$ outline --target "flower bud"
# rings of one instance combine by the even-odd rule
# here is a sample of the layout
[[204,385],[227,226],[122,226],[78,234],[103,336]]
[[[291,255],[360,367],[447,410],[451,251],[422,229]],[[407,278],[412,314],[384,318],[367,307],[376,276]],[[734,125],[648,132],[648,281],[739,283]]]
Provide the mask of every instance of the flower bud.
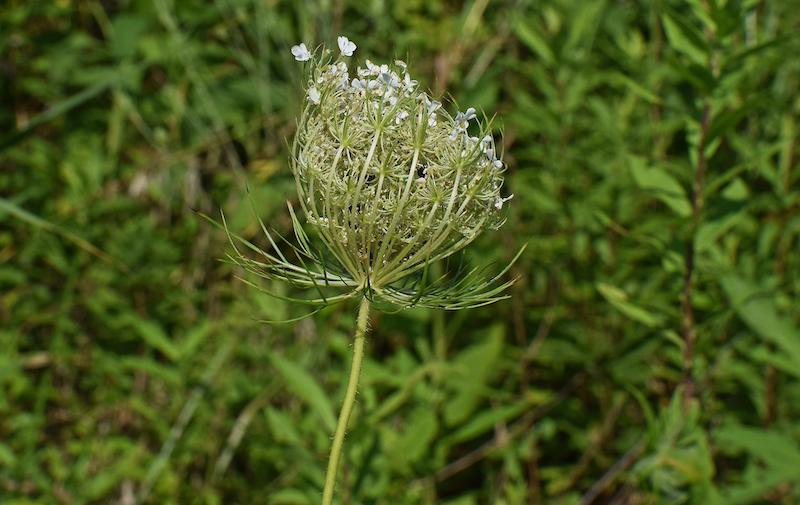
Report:
[[[308,223],[317,229],[320,237],[351,277],[362,285],[377,288],[395,283],[433,261],[453,254],[475,239],[484,229],[499,226],[503,220],[500,210],[508,199],[501,195],[504,165],[496,156],[497,150],[487,122],[481,123],[472,107],[453,118],[440,108],[441,104],[419,90],[405,63],[375,64],[367,60],[366,68],[358,67],[351,78],[347,64],[340,58],[331,62],[311,61],[305,105],[294,143],[292,165],[302,206]],[[345,38],[340,38],[341,55],[350,56],[355,46]]]

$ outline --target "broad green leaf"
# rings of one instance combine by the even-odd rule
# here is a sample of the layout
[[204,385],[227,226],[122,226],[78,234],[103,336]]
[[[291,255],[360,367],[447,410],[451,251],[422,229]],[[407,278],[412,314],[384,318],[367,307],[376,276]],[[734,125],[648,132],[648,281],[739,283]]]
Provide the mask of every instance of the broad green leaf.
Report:
[[733,212],[713,220],[704,222],[699,226],[695,235],[695,247],[698,252],[704,251],[711,247],[719,238],[747,216],[739,212]]
[[732,201],[745,201],[750,195],[750,191],[746,183],[741,178],[737,177],[721,191],[721,195],[725,198]]
[[734,454],[743,451],[754,459],[744,470],[738,482],[723,489],[725,497],[718,503],[728,505],[743,505],[752,503],[767,492],[784,483],[796,482],[800,477],[800,446],[796,440],[776,431],[731,424],[713,430],[713,437],[724,454]]
[[725,426],[714,430],[713,434],[720,447],[724,447],[726,451],[733,449],[743,450],[760,459],[775,470],[791,470],[792,474],[800,478],[800,445],[798,441],[779,433],[763,429],[740,426]]
[[433,410],[429,408],[416,408],[409,417],[403,433],[397,443],[396,449],[398,454],[403,461],[409,463],[414,463],[420,460],[430,449],[431,443],[437,435],[438,429],[438,420]]
[[335,418],[330,400],[324,391],[308,371],[280,355],[270,353],[269,357],[271,362],[283,379],[288,389],[308,404],[324,423],[327,430],[332,431],[335,427]]
[[748,97],[744,104],[737,107],[724,110],[716,114],[712,119],[706,138],[706,145],[710,145],[718,138],[723,137],[741,121],[753,114],[754,109],[758,108],[766,100],[765,95],[761,94],[757,94]]
[[0,442],[0,465],[8,467],[14,465],[17,459],[14,454],[8,446]]
[[754,283],[745,279],[734,273],[721,276],[720,282],[730,301],[735,311],[749,327],[764,339],[774,344],[784,352],[787,359],[794,363],[793,374],[800,377],[800,329],[794,321],[788,317],[780,314],[771,298]]
[[461,352],[454,360],[452,370],[448,378],[451,385],[457,392],[444,406],[444,417],[447,424],[452,425],[459,423],[468,417],[477,406],[482,397],[486,394],[485,383],[490,376],[500,355],[503,344],[503,327],[498,325],[491,329],[485,341]]
[[297,430],[296,424],[284,413],[270,406],[266,407],[266,418],[273,436],[276,441],[283,442],[298,446],[302,446],[302,439]]
[[110,45],[111,51],[117,58],[126,58],[133,55],[137,45],[147,29],[150,19],[144,16],[128,14],[120,14],[113,19],[110,40]]
[[645,160],[641,158],[632,156],[630,159],[630,169],[635,182],[642,189],[652,194],[668,206],[681,217],[687,217],[691,215],[692,210],[684,189],[670,174],[660,167],[647,166]]

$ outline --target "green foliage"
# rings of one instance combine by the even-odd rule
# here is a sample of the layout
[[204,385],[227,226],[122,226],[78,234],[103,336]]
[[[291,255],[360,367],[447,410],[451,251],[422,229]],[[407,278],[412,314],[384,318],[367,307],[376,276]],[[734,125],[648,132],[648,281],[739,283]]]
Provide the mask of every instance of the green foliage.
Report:
[[[791,504],[800,501],[800,309],[800,179],[798,172],[800,8],[796,1],[731,0],[476,2],[267,2],[252,0],[11,1],[0,9],[0,493],[1,504],[192,503],[317,504],[334,420],[345,386],[355,308],[346,301],[291,325],[258,322],[299,318],[310,309],[268,295],[235,279],[248,273],[219,259],[232,252],[225,233],[200,218],[224,212],[229,228],[260,249],[271,250],[255,214],[280,236],[293,233],[284,202],[294,194],[285,139],[292,137],[302,98],[300,73],[288,49],[299,41],[331,44],[341,32],[377,59],[406,58],[424,87],[499,114],[509,192],[515,194],[504,229],[476,241],[463,265],[506,264],[525,243],[529,246],[505,278],[520,277],[507,302],[454,314],[418,308],[380,316],[368,338],[362,385],[348,434],[337,496],[341,504],[594,504],[606,503]],[[271,280],[257,287],[290,300],[301,293]]]

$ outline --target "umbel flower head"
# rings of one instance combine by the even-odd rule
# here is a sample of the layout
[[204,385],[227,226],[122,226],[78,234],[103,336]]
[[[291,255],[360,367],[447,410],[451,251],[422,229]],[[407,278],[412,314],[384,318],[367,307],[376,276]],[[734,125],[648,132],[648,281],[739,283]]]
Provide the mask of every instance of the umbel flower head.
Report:
[[[365,65],[352,68],[347,63],[358,46],[343,36],[338,37],[339,55],[320,48],[313,54],[301,43],[290,51],[306,68],[305,104],[293,145],[291,163],[303,216],[325,248],[316,249],[290,205],[297,243],[291,246],[299,262],[291,263],[279,250],[271,235],[265,230],[275,253],[264,252],[247,242],[267,260],[255,262],[236,251],[230,259],[262,277],[283,279],[299,286],[318,288],[320,297],[305,302],[325,304],[360,294],[403,307],[412,305],[453,309],[482,305],[504,298],[503,292],[510,283],[500,281],[507,268],[495,276],[485,277],[483,269],[461,270],[432,279],[428,266],[461,250],[486,229],[498,228],[503,222],[503,204],[512,197],[502,197],[504,166],[490,130],[490,120],[479,121],[474,107],[451,116],[416,83],[403,60],[380,65],[366,60]],[[347,293],[331,297],[322,295],[327,287],[347,288]]]

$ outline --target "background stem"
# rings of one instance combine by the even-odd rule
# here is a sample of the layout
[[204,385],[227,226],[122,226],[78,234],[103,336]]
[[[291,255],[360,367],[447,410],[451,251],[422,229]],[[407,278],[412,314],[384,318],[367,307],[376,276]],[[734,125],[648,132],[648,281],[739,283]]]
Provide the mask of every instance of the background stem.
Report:
[[365,339],[370,306],[369,299],[363,297],[359,309],[354,340],[353,357],[347,388],[337,423],[326,473],[325,483],[323,491],[322,505],[331,505],[335,486],[338,467],[347,426],[354,403],[363,359]]

